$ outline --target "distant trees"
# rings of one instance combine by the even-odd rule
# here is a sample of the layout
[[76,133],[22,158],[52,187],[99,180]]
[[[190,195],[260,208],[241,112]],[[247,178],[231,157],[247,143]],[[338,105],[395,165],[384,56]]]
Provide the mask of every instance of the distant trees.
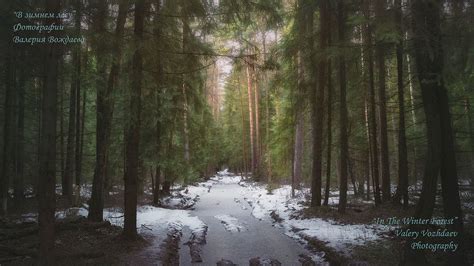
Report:
[[[102,221],[104,205],[109,189],[118,189],[125,184],[125,237],[136,237],[136,200],[152,176],[154,204],[158,205],[161,195],[169,192],[175,182],[190,183],[222,166],[241,172],[245,177],[250,172],[255,180],[292,184],[293,195],[304,185],[311,188],[311,206],[330,205],[330,195],[339,192],[339,211],[344,212],[350,205],[349,189],[380,206],[390,200],[409,206],[409,184],[417,183],[417,175],[424,169],[423,187],[417,213],[421,217],[430,217],[433,213],[437,179],[440,174],[446,217],[461,217],[458,177],[470,175],[472,158],[464,156],[473,152],[472,86],[470,53],[473,34],[469,27],[473,10],[464,0],[451,2],[412,0],[407,6],[402,0],[388,1],[363,0],[360,5],[350,1],[269,0],[243,1],[81,1],[66,1],[60,10],[59,1],[46,0],[47,11],[73,10],[71,19],[63,21],[69,34],[85,36],[85,43],[68,46],[24,46],[11,44],[11,26],[17,19],[13,16],[0,25],[1,78],[0,83],[0,140],[1,144],[0,195],[2,216],[24,201],[25,192],[38,195],[42,243],[41,254],[47,254],[52,248],[56,177],[68,202],[80,206],[81,185],[92,182],[92,194],[89,203],[89,221]],[[18,1],[1,4],[9,11],[25,6]],[[394,179],[398,182],[396,194],[392,195],[391,186]],[[233,65],[229,74],[216,68]],[[452,229],[463,232],[463,225],[459,221]],[[441,38],[446,32],[460,32],[447,38]]]
[[[144,190],[139,181],[153,168],[156,172],[156,191],[169,191],[172,183],[185,176],[189,183],[220,164],[217,144],[221,142],[211,109],[206,101],[205,64],[209,60],[202,54],[212,54],[211,46],[193,31],[201,33],[207,31],[206,26],[194,22],[202,19],[190,19],[185,41],[187,54],[180,50],[182,33],[177,30],[181,24],[180,10],[183,4],[175,4],[170,1],[138,1],[132,10],[130,1],[70,1],[59,7],[59,1],[48,1],[45,10],[54,13],[72,10],[69,20],[50,20],[58,25],[62,22],[70,36],[85,37],[85,43],[70,45],[42,45],[26,46],[13,44],[10,37],[1,39],[1,67],[0,120],[1,126],[0,191],[1,215],[6,215],[9,209],[20,207],[26,192],[30,197],[38,195],[41,248],[45,264],[51,262],[54,243],[54,220],[57,180],[67,203],[82,206],[81,185],[92,182],[92,195],[89,204],[89,220],[93,222],[102,221],[107,188],[125,183],[126,199],[125,237],[133,239],[136,234],[136,211],[137,193]],[[183,150],[184,132],[174,125],[183,122],[182,117],[173,115],[182,111],[176,103],[187,98],[188,145],[196,148],[186,158],[186,174],[183,170],[184,156],[174,151]],[[188,17],[201,17],[212,8],[202,2],[189,3]],[[10,36],[12,24],[17,20],[12,14],[0,28],[1,36]],[[30,10],[18,1],[2,4],[8,14],[20,9]],[[186,75],[186,95],[176,95],[184,81],[175,77]],[[151,32],[151,37],[144,38],[152,25],[160,29]],[[168,14],[177,14],[177,17],[160,16],[159,9]],[[130,10],[135,11],[135,18],[128,23]],[[156,193],[155,204],[159,203],[159,193]],[[186,60],[186,70],[181,67]]]
[[[273,89],[270,105],[270,137],[264,139],[264,158],[271,162],[272,180],[278,181],[288,177],[294,191],[300,183],[311,183],[311,206],[321,206],[321,189],[325,186],[324,205],[329,205],[330,183],[339,188],[339,209],[343,212],[346,201],[347,181],[351,181],[356,197],[365,193],[366,200],[372,199],[377,206],[390,200],[408,206],[409,200],[408,187],[410,182],[416,182],[417,169],[423,166],[432,172],[429,162],[420,157],[420,151],[424,151],[427,137],[422,130],[426,125],[417,110],[426,103],[418,95],[418,89],[423,87],[416,82],[410,53],[416,50],[406,40],[416,34],[414,26],[406,24],[404,20],[410,12],[401,0],[390,3],[386,1],[362,1],[362,5],[351,5],[347,3],[327,3],[321,0],[316,7],[310,2],[300,0],[283,3],[283,9],[295,8],[292,16],[281,15],[284,24],[292,27],[274,25],[268,32],[275,31],[281,36],[276,45],[271,41],[266,50],[272,51],[265,62],[266,67],[274,63],[276,75],[269,78]],[[224,127],[236,126],[230,121],[234,118],[232,97],[224,102]],[[249,138],[251,144],[256,128],[249,131],[236,145],[226,144],[237,148]],[[252,150],[241,149],[240,160],[251,163]],[[467,11],[454,4],[452,12],[442,7],[443,12],[460,14]],[[453,135],[463,148],[470,144],[459,135]],[[255,102],[252,90],[248,90],[242,98]],[[398,181],[396,194],[392,195],[391,185],[394,178]],[[331,20],[337,17],[337,31],[331,30]],[[241,87],[241,85],[229,84],[225,93]],[[334,62],[337,75],[332,81],[331,62]],[[248,70],[235,67],[233,71],[245,75]],[[249,120],[254,118],[253,109],[245,111]],[[332,32],[338,32],[338,41],[331,41]],[[336,150],[340,154],[335,159],[330,155]],[[244,121],[238,128],[242,130],[249,121]],[[251,35],[254,31],[246,28],[245,34]],[[457,108],[457,104],[449,102],[448,107]],[[450,80],[456,79],[459,75],[453,73]],[[440,21],[440,25],[449,25],[447,21]],[[309,112],[311,122],[304,119]],[[331,119],[335,112],[338,117],[335,121]],[[411,117],[410,122],[406,118],[407,112]],[[247,124],[255,128],[255,122]],[[390,167],[391,159],[395,167]],[[321,180],[325,173],[326,181]],[[332,86],[339,88],[333,91]]]

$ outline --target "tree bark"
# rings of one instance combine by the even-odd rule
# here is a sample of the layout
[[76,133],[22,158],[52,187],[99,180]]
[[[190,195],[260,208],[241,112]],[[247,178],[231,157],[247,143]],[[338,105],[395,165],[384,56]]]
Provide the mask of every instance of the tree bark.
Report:
[[380,137],[380,159],[382,186],[382,200],[387,201],[391,199],[390,182],[389,159],[387,125],[386,96],[386,82],[385,78],[386,74],[385,59],[385,43],[379,35],[381,33],[384,26],[386,27],[385,22],[386,10],[385,12],[386,5],[385,0],[375,0],[375,14],[376,36],[376,45],[375,49],[376,57],[376,66],[378,70],[378,93],[379,99],[378,103],[379,109]]
[[134,25],[135,47],[135,52],[133,56],[132,67],[132,82],[130,100],[130,116],[129,123],[125,138],[126,146],[125,150],[126,157],[125,174],[124,178],[125,182],[125,192],[124,231],[123,231],[125,239],[135,239],[137,235],[137,223],[136,219],[137,205],[137,188],[139,161],[140,128],[141,112],[141,97],[143,74],[143,50],[142,45],[144,28],[145,10],[145,0],[138,0],[135,4]]
[[240,77],[239,78],[238,87],[240,103],[241,114],[242,128],[242,154],[243,162],[244,174],[244,178],[247,179],[248,168],[248,164],[247,153],[248,155],[247,146],[246,136],[245,131],[246,133],[245,121],[244,108],[243,95],[241,90],[241,86]]
[[[75,148],[76,128],[75,130],[76,122],[75,120],[76,116],[76,99],[77,95],[76,76],[77,72],[73,72],[72,83],[71,81],[70,90],[69,112],[68,127],[68,134],[66,150],[66,158],[64,171],[63,175],[62,186],[62,195],[66,197],[71,204],[72,202],[72,190],[74,171],[74,162]],[[77,52],[73,52],[72,65],[75,67],[79,63],[78,56]]]
[[2,162],[1,168],[0,193],[1,206],[0,215],[6,215],[8,210],[8,202],[9,176],[11,171],[9,171],[11,162],[10,155],[12,151],[11,134],[12,126],[13,109],[14,85],[13,73],[14,69],[13,48],[9,44],[8,50],[5,61],[5,101],[3,133]]
[[[315,86],[313,90],[312,109],[313,147],[312,172],[312,180],[311,193],[312,191],[311,206],[313,207],[321,205],[321,187],[322,165],[322,144],[323,136],[324,110],[324,98],[326,81],[327,59],[324,55],[319,61],[318,68],[318,79],[317,86]],[[319,49],[324,52],[327,47],[328,21],[328,9],[330,4],[328,0],[322,0],[320,3],[320,28]],[[312,18],[309,22],[312,24]]]
[[157,164],[155,171],[155,176],[153,176],[153,169],[149,169],[151,170],[152,179],[153,197],[153,204],[156,206],[158,206],[160,194],[160,186],[162,182],[161,179],[161,167],[158,165]]
[[328,110],[327,137],[327,157],[326,174],[325,195],[323,204],[324,206],[328,206],[329,197],[330,191],[330,179],[331,175],[332,155],[332,110],[332,103],[331,105],[332,99],[332,92],[331,71],[330,62],[328,62],[328,96],[327,100],[328,100],[327,106]]
[[[78,112],[78,117],[80,125],[80,131],[79,135],[80,135],[78,150],[78,155],[76,158],[77,161],[76,166],[77,167],[76,171],[76,175],[77,197],[80,197],[80,188],[82,176],[82,163],[84,144],[84,137],[85,127],[86,115],[87,97],[87,93],[86,88],[82,88],[82,108],[80,112]],[[87,70],[88,58],[88,50],[86,46],[84,57],[84,69]],[[80,101],[77,103],[80,105]]]
[[[42,121],[39,159],[40,157],[39,174],[38,200],[39,202],[38,209],[39,233],[39,265],[54,265],[54,254],[55,232],[54,224],[55,220],[55,192],[56,160],[56,134],[57,112],[58,74],[58,63],[60,56],[60,47],[50,44],[44,48],[44,56],[45,62],[44,69],[44,73],[42,113]],[[60,13],[60,0],[47,0],[45,12]],[[60,19],[56,18],[51,20],[56,26],[61,24]]]
[[78,162],[77,164],[76,181],[76,185],[79,186],[79,194],[80,192],[80,188],[82,177],[82,162],[84,147],[84,139],[86,115],[87,97],[87,93],[85,89],[84,89],[82,93],[82,108],[80,120],[81,125],[80,128],[80,138],[79,157],[77,158]]
[[[403,77],[403,38],[404,37],[400,37],[399,41],[396,45],[397,71],[397,85],[398,91],[399,113],[398,142],[398,171],[399,181],[396,196],[396,201],[400,201],[401,197],[403,200],[403,205],[408,208],[408,172],[407,149],[405,126],[405,103]],[[395,20],[399,34],[403,36],[402,23],[402,17],[401,0],[395,0]]]
[[[339,112],[340,118],[339,117],[340,129],[340,144],[339,142],[340,150],[340,167],[339,171],[340,177],[340,195],[338,210],[340,213],[344,213],[347,205],[347,185],[348,163],[349,158],[348,153],[348,136],[347,132],[348,116],[347,110],[346,87],[346,72],[345,57],[343,53],[338,57],[338,74],[340,89],[340,108]],[[339,0],[337,4],[338,8],[338,25],[339,43],[342,47],[345,43],[345,13],[343,0]]]
[[[59,75],[59,97],[58,95],[59,101],[58,103],[59,107],[59,156],[60,158],[59,163],[60,171],[59,169],[61,180],[61,185],[64,186],[65,180],[65,137],[64,126],[65,122],[64,115],[65,110],[64,107],[64,102],[65,86],[64,75]],[[64,58],[61,58],[59,65],[59,69],[62,69],[64,65]],[[64,189],[62,192],[64,193]]]
[[294,107],[295,109],[295,127],[293,153],[292,176],[292,196],[295,197],[295,190],[298,189],[301,181],[304,138],[304,96],[306,88],[305,75],[305,55],[309,54],[305,50],[305,38],[309,38],[307,43],[312,42],[312,37],[307,36],[308,26],[308,18],[306,12],[302,7],[307,3],[303,0],[299,0],[298,3],[297,22],[298,31],[297,36],[299,43],[296,60],[297,66],[297,85],[295,98],[296,98]]
[[[363,33],[364,45],[367,49],[365,53],[365,65],[367,69],[368,80],[369,102],[369,133],[370,143],[371,173],[373,184],[373,188],[375,204],[377,205],[381,203],[379,181],[379,168],[377,135],[376,111],[374,77],[373,61],[372,38],[372,30],[370,24],[368,23],[364,26]],[[363,12],[366,19],[370,20],[370,0],[363,0]]]
[[[329,197],[330,191],[330,183],[332,159],[332,116],[332,101],[333,103],[332,96],[333,92],[332,81],[332,72],[331,59],[328,58],[327,67],[328,65],[327,82],[327,93],[328,91],[327,100],[327,114],[328,118],[327,125],[327,153],[326,174],[325,195],[323,205],[328,206]],[[332,42],[331,35],[331,17],[329,14],[327,22],[328,24],[328,33],[327,37],[328,41],[328,46],[330,46]]]
[[[369,109],[369,91],[367,88],[364,92],[364,111],[363,115],[365,124],[365,128],[367,140],[367,150],[364,151],[365,157],[364,164],[366,179],[367,188],[366,191],[366,201],[370,200],[370,178],[372,171],[371,165],[372,161],[371,156],[371,139],[370,132]],[[361,52],[362,79],[363,81],[364,87],[368,88],[367,76],[366,65],[366,57],[365,46],[366,42],[364,37],[365,33],[366,25],[361,25],[361,31],[360,36],[362,45]]]
[[[21,202],[24,198],[24,186],[25,152],[25,89],[25,85],[27,77],[26,73],[24,68],[20,68],[19,72],[18,93],[18,112],[16,144],[16,168],[16,177],[14,181],[14,197],[17,202]],[[26,52],[23,51],[21,55],[20,61],[23,62],[26,60]]]
[[[270,184],[272,181],[272,166],[271,155],[269,155],[270,132],[270,87],[268,83],[267,72],[263,72],[263,82],[266,88],[265,91],[265,144],[264,151],[261,152],[266,155],[267,167],[267,180]],[[263,35],[262,41],[263,47],[263,60],[265,64],[267,60],[266,54],[267,52],[266,45],[266,33],[262,33]]]
[[[106,53],[103,40],[96,39],[95,43],[97,67],[96,89],[97,91],[96,100],[96,163],[94,173],[92,192],[88,217],[88,219],[95,222],[99,222],[103,220],[104,192],[104,178],[106,174],[107,164],[107,133],[108,121],[106,117],[108,114],[106,92],[106,63],[105,61]],[[106,32],[107,1],[94,0],[93,5],[96,9],[94,16],[94,23],[95,31],[98,36],[103,36]]]
[[[415,216],[421,218],[431,218],[434,210],[438,175],[441,175],[442,194],[445,219],[453,219],[454,223],[447,226],[448,230],[458,232],[458,237],[453,241],[458,242],[460,246],[457,251],[450,255],[449,262],[455,265],[466,265],[467,261],[464,244],[463,223],[458,184],[451,117],[449,108],[447,91],[444,85],[443,72],[444,65],[440,23],[440,14],[443,3],[442,1],[432,1],[414,0],[411,7],[413,21],[415,58],[421,90],[426,121],[426,130],[428,142],[428,148],[423,183],[422,193],[416,209]],[[412,251],[407,243],[405,260],[423,261],[423,253]]]
[[[159,202],[160,193],[161,177],[161,156],[162,136],[163,132],[161,118],[162,120],[161,100],[160,96],[162,91],[162,89],[159,84],[155,93],[156,99],[156,106],[158,117],[157,116],[155,131],[156,129],[156,135],[155,139],[156,143],[156,170],[154,183],[153,190],[153,202],[156,206]],[[161,32],[162,22],[160,18],[161,1],[157,0],[155,4],[156,5],[155,16],[156,23],[154,29],[156,43],[161,43]],[[160,59],[157,64],[158,70],[158,82],[163,82],[163,65]],[[157,58],[161,58],[161,55]]]
[[[417,119],[415,109],[414,92],[413,79],[411,67],[411,62],[409,53],[406,53],[407,69],[407,77],[409,82],[409,86],[410,102],[411,115],[414,131],[416,131],[417,123]],[[415,190],[417,189],[418,175],[418,166],[417,162],[418,158],[417,146],[412,144],[413,148],[413,162],[412,173],[414,180],[414,184]],[[408,34],[406,34],[405,36],[406,40],[408,38]]]
[[[184,156],[184,160],[186,164],[186,170],[190,170],[190,152],[189,129],[189,113],[188,96],[188,92],[187,92],[189,84],[185,73],[182,76],[182,86],[183,108],[183,128]],[[188,19],[188,5],[186,0],[181,1],[182,7],[182,51],[185,56],[189,52],[187,46],[189,43],[191,35],[191,31]],[[183,61],[185,65],[185,72],[189,71],[190,68],[189,63],[184,57]],[[187,172],[184,179],[187,184],[189,172]]]
[[[115,34],[115,40],[113,48],[112,65],[106,84],[105,79],[99,78],[100,86],[97,93],[97,145],[96,166],[94,176],[94,183],[97,184],[97,188],[93,190],[93,194],[91,200],[91,209],[92,207],[92,199],[95,199],[93,220],[98,221],[102,220],[103,213],[104,189],[110,186],[110,181],[107,174],[108,156],[113,115],[114,103],[112,93],[118,85],[118,78],[120,71],[122,54],[121,45],[124,31],[124,27],[128,10],[129,0],[121,0],[119,4],[119,8],[116,25]],[[103,19],[98,20],[98,30],[101,32],[105,31],[105,27]],[[105,7],[101,4],[98,14],[106,15]],[[105,65],[100,69],[101,72],[105,72]]]
[[304,115],[301,111],[297,112],[296,122],[294,150],[293,170],[292,191],[292,196],[295,197],[295,190],[299,188],[301,180],[302,170],[303,151],[304,139]]
[[254,178],[256,171],[256,150],[255,137],[254,116],[253,98],[252,80],[250,71],[250,67],[247,63],[246,67],[247,85],[248,99],[249,121],[250,140],[251,158],[251,169],[252,175]]
[[[80,198],[80,184],[81,158],[81,117],[81,81],[82,59],[82,48],[80,44],[75,48],[75,52],[77,60],[76,65],[74,65],[75,78],[73,82],[75,87],[76,97],[75,95],[76,100],[75,105],[76,112],[75,123],[75,163],[74,161],[75,169],[75,205],[78,206]],[[76,0],[75,3],[76,14],[75,19],[75,27],[76,35],[80,37],[81,31],[82,7],[82,0]]]
[[260,95],[255,64],[257,62],[253,61],[252,70],[252,76],[254,81],[253,85],[254,93],[255,100],[254,98],[255,108],[254,112],[255,114],[255,141],[256,153],[255,151],[256,156],[255,160],[256,166],[256,178],[260,180],[261,175],[260,170],[261,165],[260,161],[261,153],[261,148],[260,127],[260,106],[259,108]]

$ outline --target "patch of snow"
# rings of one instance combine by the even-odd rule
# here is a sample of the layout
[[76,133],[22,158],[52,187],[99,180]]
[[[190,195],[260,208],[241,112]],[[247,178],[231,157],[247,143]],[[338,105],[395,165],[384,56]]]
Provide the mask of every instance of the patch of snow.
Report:
[[241,176],[235,175],[232,173],[227,170],[229,169],[225,169],[225,170],[217,172],[217,174],[209,179],[209,180],[217,183],[228,184],[237,184],[243,180],[243,179]]
[[38,217],[37,218],[38,214],[36,213],[24,213],[26,214],[22,214],[21,217],[19,221],[20,223],[23,222],[36,222]]
[[55,215],[56,219],[63,219],[71,217],[75,217],[80,216],[87,217],[88,213],[88,210],[84,208],[80,207],[82,208],[73,207],[75,208],[69,208],[64,210],[58,211],[56,211]]
[[[295,199],[291,197],[291,186],[286,185],[269,192],[265,187],[256,184],[246,183],[241,193],[244,199],[248,202],[252,209],[252,215],[259,219],[270,219],[270,215],[273,211],[281,220],[279,226],[285,230],[285,234],[300,241],[306,242],[305,237],[316,238],[325,242],[329,246],[341,252],[348,253],[351,245],[363,245],[367,242],[380,240],[382,234],[388,232],[390,228],[380,225],[371,225],[359,224],[355,225],[345,224],[339,224],[335,221],[331,220],[324,220],[319,218],[305,219],[298,219],[294,218],[295,212],[306,208],[303,204],[305,200],[305,196],[310,192],[306,189],[297,191]],[[330,204],[338,204],[338,197],[330,197]]]
[[208,180],[208,181],[197,183],[199,184],[193,185],[189,185],[187,188],[187,194],[194,198],[194,197],[199,196],[200,196],[205,193],[209,193],[212,188],[212,187],[215,182],[211,180]]
[[244,230],[246,228],[245,227],[241,225],[237,218],[234,217],[229,215],[216,215],[215,218],[221,221],[221,222],[224,226],[225,229],[230,232],[240,232]]
[[195,216],[191,216],[189,211],[185,210],[175,210],[167,209],[151,206],[143,206],[138,209],[137,216],[137,224],[142,224],[147,226],[151,228],[166,228],[171,227],[180,229],[184,226],[188,227],[193,233],[200,232],[204,232],[207,225]]
[[258,219],[263,219],[269,216],[272,211],[284,212],[291,211],[299,210],[304,207],[297,202],[304,198],[304,192],[300,190],[298,194],[297,192],[297,197],[293,198],[291,196],[291,186],[287,185],[277,189],[274,189],[270,194],[264,187],[253,185],[245,187],[247,188],[243,193],[244,199],[246,199],[252,209],[252,215]]
[[91,198],[92,192],[92,184],[82,184],[81,186],[80,193],[81,197],[83,197],[87,199]]
[[263,209],[260,205],[256,204],[258,205],[254,205],[251,213],[254,217],[260,220],[263,220],[266,216],[268,210]]
[[313,237],[325,242],[329,246],[334,248],[339,251],[346,252],[351,245],[363,245],[369,241],[375,241],[381,239],[380,233],[386,230],[381,226],[359,224],[355,225],[345,224],[335,224],[335,222],[330,220],[327,221],[319,218],[313,218],[311,219],[288,219],[283,222],[283,227],[287,230],[287,234],[295,238],[300,238],[306,236]]
[[230,172],[229,172],[227,168],[222,171],[218,171],[217,173],[217,176],[227,176],[234,175]]
[[201,196],[202,195],[210,192],[215,181],[209,180],[208,181],[192,184],[194,185],[189,185],[185,187],[181,187],[181,189],[172,191],[170,196],[165,197],[159,201],[162,207],[174,209],[191,209]]
[[221,176],[218,175],[213,177],[210,179],[219,183],[226,184],[238,184],[242,179],[242,177],[240,176],[233,176],[229,175]]

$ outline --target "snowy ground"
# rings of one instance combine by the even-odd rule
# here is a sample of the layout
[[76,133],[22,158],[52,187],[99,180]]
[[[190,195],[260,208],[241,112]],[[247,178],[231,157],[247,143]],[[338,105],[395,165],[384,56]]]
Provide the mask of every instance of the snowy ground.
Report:
[[[147,205],[138,207],[137,214],[137,220],[138,232],[143,235],[150,236],[165,235],[170,232],[180,232],[185,228],[190,231],[193,238],[198,240],[205,238],[206,225],[197,217],[192,215],[190,210],[202,193],[208,192],[214,181],[207,181],[181,190],[173,191],[171,196],[163,198],[161,203],[162,207],[158,207]],[[60,220],[64,219],[82,217],[87,217],[88,213],[88,207],[86,203],[81,208],[72,208],[56,211],[56,219]],[[124,217],[122,208],[104,208],[104,220],[109,222],[114,225],[123,227]],[[29,222],[37,221],[37,213],[28,213],[22,214],[18,222],[31,221]],[[82,186],[80,195],[86,198],[90,197],[90,186]],[[115,194],[121,188],[114,188],[111,195]],[[57,189],[57,193],[61,193],[60,185]],[[162,237],[159,243],[155,243],[156,246],[161,245]]]
[[313,237],[326,243],[326,245],[346,254],[350,254],[351,247],[357,245],[363,245],[369,241],[376,241],[381,240],[383,234],[389,232],[392,228],[374,224],[362,225],[339,224],[335,221],[331,220],[325,220],[320,218],[302,219],[296,218],[295,212],[303,209],[304,196],[306,191],[298,191],[297,197],[291,198],[291,187],[287,185],[269,192],[264,186],[255,184],[246,184],[245,188],[242,192],[242,197],[248,202],[252,209],[252,215],[259,219],[272,219],[271,216],[278,217],[278,221],[277,225],[284,229],[287,235],[301,242],[306,242],[305,237]]
[[[138,207],[137,218],[138,231],[143,235],[153,237],[153,245],[142,254],[149,252],[159,252],[166,240],[163,236],[179,233],[180,238],[186,238],[181,243],[181,250],[186,244],[193,253],[192,246],[207,244],[207,249],[220,248],[210,243],[205,244],[209,226],[220,227],[231,234],[231,238],[223,239],[219,236],[215,237],[215,241],[226,241],[239,235],[250,234],[257,228],[266,228],[255,224],[262,223],[272,224],[283,234],[304,245],[308,243],[308,239],[316,239],[336,251],[349,257],[354,247],[381,240],[395,228],[374,224],[342,224],[334,220],[318,218],[301,219],[301,210],[307,208],[304,204],[309,193],[308,189],[298,190],[295,197],[291,198],[291,188],[288,184],[270,191],[265,185],[245,181],[240,177],[225,170],[218,173],[209,180],[185,187],[174,189],[171,195],[161,199],[160,207],[146,205]],[[112,225],[123,226],[123,210],[119,208],[106,208],[104,212],[104,220],[110,221]],[[80,208],[72,208],[56,212],[56,219],[64,219],[69,217],[88,216],[87,204]],[[324,261],[324,252],[316,252],[312,251],[311,260],[318,262]],[[36,221],[38,216],[34,213],[23,214],[21,220]],[[337,191],[332,191],[329,204],[333,205],[338,204]],[[81,190],[81,194],[85,197],[90,196],[90,186],[84,186]],[[462,198],[472,198],[471,194],[463,191]],[[203,248],[204,257],[213,252]],[[199,201],[204,195],[206,203],[200,205]],[[246,219],[244,213],[254,218]],[[230,203],[224,200],[230,197]],[[215,210],[210,213],[207,209]]]

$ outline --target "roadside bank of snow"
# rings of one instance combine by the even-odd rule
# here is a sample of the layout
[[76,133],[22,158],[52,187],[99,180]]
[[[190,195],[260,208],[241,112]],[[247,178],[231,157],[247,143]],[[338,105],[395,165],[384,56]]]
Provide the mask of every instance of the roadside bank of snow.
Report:
[[317,218],[302,219],[298,216],[297,212],[306,208],[303,204],[305,201],[305,194],[309,193],[309,190],[298,191],[295,198],[291,198],[291,186],[287,185],[280,187],[269,192],[264,186],[253,183],[244,183],[244,188],[241,193],[244,200],[248,202],[252,209],[252,215],[258,219],[272,219],[279,226],[285,230],[285,234],[303,243],[307,244],[307,238],[315,238],[321,241],[338,252],[342,252],[346,255],[350,255],[351,246],[363,245],[370,241],[378,241],[382,239],[382,235],[387,233],[392,229],[385,226],[373,224],[340,224],[334,220]]

